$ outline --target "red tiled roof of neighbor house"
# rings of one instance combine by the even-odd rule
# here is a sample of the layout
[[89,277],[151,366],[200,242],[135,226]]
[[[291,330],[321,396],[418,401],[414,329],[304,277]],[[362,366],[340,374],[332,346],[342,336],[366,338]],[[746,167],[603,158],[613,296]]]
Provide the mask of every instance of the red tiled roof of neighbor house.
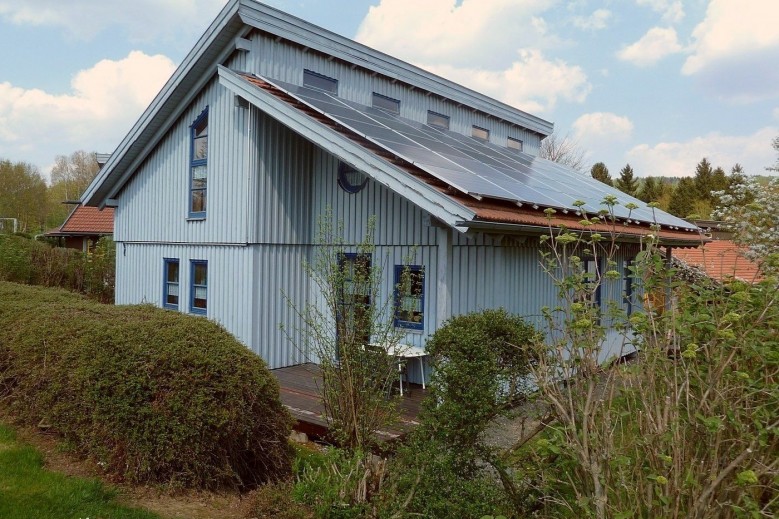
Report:
[[113,233],[114,213],[114,208],[108,207],[101,210],[96,207],[83,206],[79,205],[75,209],[69,216],[59,229],[55,233],[60,235],[65,234],[91,234],[100,235]]
[[736,279],[748,282],[756,282],[762,279],[758,265],[744,256],[746,249],[728,240],[715,240],[696,248],[686,249],[675,249],[673,253],[674,257],[683,261],[689,265],[698,267],[705,271],[708,276],[719,281],[731,279]]

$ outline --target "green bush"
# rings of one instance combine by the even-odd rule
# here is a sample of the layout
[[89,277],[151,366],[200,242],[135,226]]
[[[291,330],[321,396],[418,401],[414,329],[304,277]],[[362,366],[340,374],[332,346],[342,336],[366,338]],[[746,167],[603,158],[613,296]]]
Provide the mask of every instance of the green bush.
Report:
[[245,486],[289,476],[291,454],[286,440],[290,429],[290,418],[280,403],[278,385],[262,360],[212,321],[149,306],[119,307],[98,304],[61,290],[0,283],[0,397],[6,396],[14,413],[26,423],[48,426],[74,445],[77,450],[106,464],[107,470],[133,482],[148,482],[197,487]]
[[89,255],[74,249],[54,247],[47,243],[34,240],[18,235],[0,235],[0,281],[10,281],[19,283],[57,287],[82,293],[102,302],[112,302],[114,298],[115,256],[115,246],[110,237],[101,238]]

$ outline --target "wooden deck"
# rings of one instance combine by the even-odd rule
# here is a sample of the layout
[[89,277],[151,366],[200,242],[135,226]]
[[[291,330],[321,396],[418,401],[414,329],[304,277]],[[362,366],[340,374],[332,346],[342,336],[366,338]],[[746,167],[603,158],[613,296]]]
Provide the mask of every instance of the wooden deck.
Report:
[[[323,417],[324,410],[321,397],[321,376],[319,368],[316,364],[309,363],[290,367],[276,369],[272,371],[280,383],[281,399],[283,404],[290,412],[297,422],[295,429],[314,437],[322,438],[326,436],[327,430],[327,425]],[[378,432],[380,437],[390,440],[400,437],[416,425],[416,418],[419,413],[421,402],[426,392],[420,385],[412,384],[408,386],[404,385],[404,394],[400,401],[400,421],[385,430]]]

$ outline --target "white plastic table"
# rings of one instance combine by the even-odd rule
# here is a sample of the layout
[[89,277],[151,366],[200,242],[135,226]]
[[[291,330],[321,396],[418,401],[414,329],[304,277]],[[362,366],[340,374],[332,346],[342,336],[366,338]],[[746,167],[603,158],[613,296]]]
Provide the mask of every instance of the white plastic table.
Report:
[[[400,343],[397,344],[371,344],[371,346],[381,348],[389,355],[401,359],[417,359],[419,363],[422,383],[422,388],[426,389],[423,357],[428,355],[422,347]],[[400,387],[400,395],[404,395],[403,386],[402,367],[398,363]]]

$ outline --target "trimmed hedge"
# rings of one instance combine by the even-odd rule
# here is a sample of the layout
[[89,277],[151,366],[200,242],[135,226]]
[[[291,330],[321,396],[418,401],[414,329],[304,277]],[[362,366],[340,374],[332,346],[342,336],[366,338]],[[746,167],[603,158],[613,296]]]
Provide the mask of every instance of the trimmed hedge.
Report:
[[206,319],[173,312],[146,305],[119,307],[99,304],[64,290],[0,283],[0,397],[6,396],[14,413],[27,423],[50,427],[74,445],[78,451],[105,463],[108,471],[134,483],[159,483],[199,488],[230,486],[249,486],[286,477],[290,472],[292,454],[287,442],[292,420],[279,401],[279,386],[263,361],[221,327]]

